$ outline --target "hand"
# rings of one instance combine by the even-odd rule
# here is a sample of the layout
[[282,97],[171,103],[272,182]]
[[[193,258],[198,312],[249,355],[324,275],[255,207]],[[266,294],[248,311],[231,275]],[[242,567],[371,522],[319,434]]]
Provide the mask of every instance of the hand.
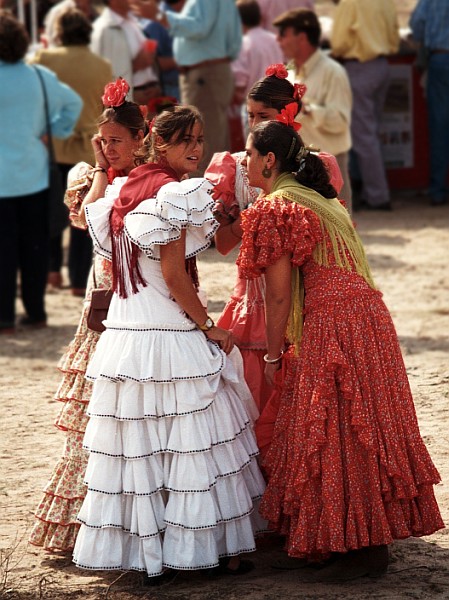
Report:
[[87,230],[87,224],[84,209],[84,202],[79,209],[75,208],[71,209],[69,213],[69,218],[73,227],[80,229]]
[[95,155],[95,164],[103,169],[108,170],[110,166],[103,152],[103,149],[101,143],[101,137],[99,133],[97,133],[92,137],[91,142]]
[[144,46],[143,46],[133,60],[132,63],[133,72],[134,72],[146,69],[147,67],[151,67],[154,63],[155,55],[155,51],[150,51]]
[[233,348],[234,344],[233,336],[231,332],[227,330],[215,326],[205,332],[207,338],[218,343],[222,350],[227,354],[229,354]]
[[144,18],[151,20],[155,20],[158,13],[159,9],[158,3],[154,0],[145,0],[147,1],[139,0],[132,0],[130,3],[130,7],[133,13],[138,16]]
[[279,362],[275,363],[267,363],[265,366],[264,372],[266,380],[270,386],[274,386],[274,380],[276,372],[280,369],[281,365],[281,359]]

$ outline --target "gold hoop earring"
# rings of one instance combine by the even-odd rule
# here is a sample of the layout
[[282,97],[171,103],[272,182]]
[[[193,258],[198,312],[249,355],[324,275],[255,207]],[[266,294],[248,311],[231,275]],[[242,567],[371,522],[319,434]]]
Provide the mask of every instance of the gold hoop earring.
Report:
[[264,167],[264,169],[262,171],[262,176],[267,179],[271,177],[272,173],[272,170],[266,167]]

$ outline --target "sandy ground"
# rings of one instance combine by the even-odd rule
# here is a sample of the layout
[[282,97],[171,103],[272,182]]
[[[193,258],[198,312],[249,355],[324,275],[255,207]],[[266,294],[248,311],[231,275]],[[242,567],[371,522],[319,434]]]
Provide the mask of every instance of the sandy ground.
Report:
[[[65,436],[51,425],[59,409],[53,398],[60,377],[55,365],[75,332],[82,301],[64,290],[47,295],[49,328],[34,332],[20,331],[14,336],[0,338],[0,404],[2,411],[0,442],[1,473],[0,480],[0,597],[12,599],[45,599],[82,598],[93,600],[104,598],[129,600],[135,598],[186,600],[227,599],[272,600],[280,598],[311,600],[375,599],[384,600],[406,599],[429,600],[436,598],[449,599],[449,528],[428,537],[397,542],[391,547],[391,563],[387,575],[379,580],[364,579],[339,585],[309,583],[305,571],[280,572],[270,567],[282,553],[280,546],[262,545],[252,557],[256,564],[254,572],[240,578],[223,578],[211,582],[194,573],[181,574],[169,585],[156,590],[143,587],[141,574],[134,573],[94,573],[82,571],[73,566],[70,556],[48,554],[28,544],[27,540],[33,524],[33,512],[41,496],[41,490],[62,450]],[[449,333],[449,291],[447,259],[449,255],[449,206],[430,208],[425,195],[403,193],[394,195],[394,211],[390,213],[356,213],[355,217],[379,286],[392,313],[398,332],[413,392],[422,434],[442,477],[436,492],[445,523],[449,524]],[[207,290],[211,316],[218,316],[230,294],[234,281],[236,252],[222,258],[211,248],[200,257],[199,266],[203,287]],[[416,0],[396,0],[401,26],[405,27]],[[317,11],[323,15],[331,14],[333,4],[328,0],[317,0]],[[18,314],[23,312],[19,301]]]
[[[21,331],[15,335],[0,338],[0,400],[2,408],[0,506],[1,531],[0,598],[110,598],[231,599],[244,596],[254,600],[285,598],[319,599],[412,598],[423,600],[449,597],[449,529],[429,537],[398,542],[392,546],[392,559],[388,574],[380,580],[363,579],[352,583],[319,585],[308,582],[304,571],[280,572],[269,567],[283,553],[279,546],[263,546],[253,556],[257,569],[242,578],[224,578],[211,582],[194,573],[181,574],[173,583],[156,591],[143,587],[141,574],[95,573],[81,571],[74,567],[69,556],[47,554],[27,543],[35,509],[46,481],[62,449],[64,435],[51,425],[59,409],[52,397],[60,379],[55,365],[74,333],[82,302],[65,289],[48,295],[49,328],[33,332]],[[394,195],[394,211],[390,213],[359,212],[355,217],[379,286],[393,315],[401,342],[423,436],[442,477],[436,491],[445,522],[449,524],[449,390],[449,302],[447,259],[449,252],[449,206],[430,207],[424,195],[403,194]],[[236,253],[221,258],[213,248],[200,257],[199,266],[202,282],[208,294],[211,315],[218,316],[228,298],[234,282]],[[23,312],[18,301],[18,313]]]

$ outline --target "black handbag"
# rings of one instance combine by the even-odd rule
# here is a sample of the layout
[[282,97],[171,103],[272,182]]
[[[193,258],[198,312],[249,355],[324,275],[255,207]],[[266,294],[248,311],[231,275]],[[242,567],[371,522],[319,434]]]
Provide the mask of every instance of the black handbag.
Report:
[[47,145],[49,156],[49,183],[48,206],[48,218],[49,234],[50,238],[60,235],[69,224],[69,215],[68,210],[64,202],[64,196],[66,188],[62,174],[55,160],[53,141],[50,124],[48,101],[46,88],[41,74],[38,68],[34,67],[35,71],[39,78],[43,92],[46,118]]
[[114,292],[108,288],[97,288],[97,285],[95,275],[95,264],[93,270],[93,278],[94,288],[91,293],[91,297],[90,304],[87,315],[87,327],[92,330],[101,333],[105,330],[103,322],[107,317],[109,306]]

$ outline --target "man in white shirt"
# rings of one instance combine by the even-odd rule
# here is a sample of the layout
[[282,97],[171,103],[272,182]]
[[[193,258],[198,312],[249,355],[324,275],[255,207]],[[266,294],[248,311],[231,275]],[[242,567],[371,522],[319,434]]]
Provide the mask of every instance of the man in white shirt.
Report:
[[129,0],[104,0],[106,5],[101,14],[94,22],[91,43],[91,50],[111,62],[114,77],[123,77],[131,86],[130,98],[139,104],[146,105],[151,98],[161,94],[158,77],[153,67],[155,53],[146,49],[146,39],[137,19],[130,11]]
[[305,9],[297,9],[281,14],[273,23],[278,29],[278,42],[285,56],[292,60],[287,66],[290,81],[306,84],[307,90],[302,100],[303,108],[297,119],[302,123],[301,136],[305,143],[335,156],[339,165],[344,181],[340,196],[346,203],[350,212],[352,196],[348,165],[351,142],[350,126],[351,122],[352,94],[349,80],[344,68],[320,49],[321,26],[316,12]]

